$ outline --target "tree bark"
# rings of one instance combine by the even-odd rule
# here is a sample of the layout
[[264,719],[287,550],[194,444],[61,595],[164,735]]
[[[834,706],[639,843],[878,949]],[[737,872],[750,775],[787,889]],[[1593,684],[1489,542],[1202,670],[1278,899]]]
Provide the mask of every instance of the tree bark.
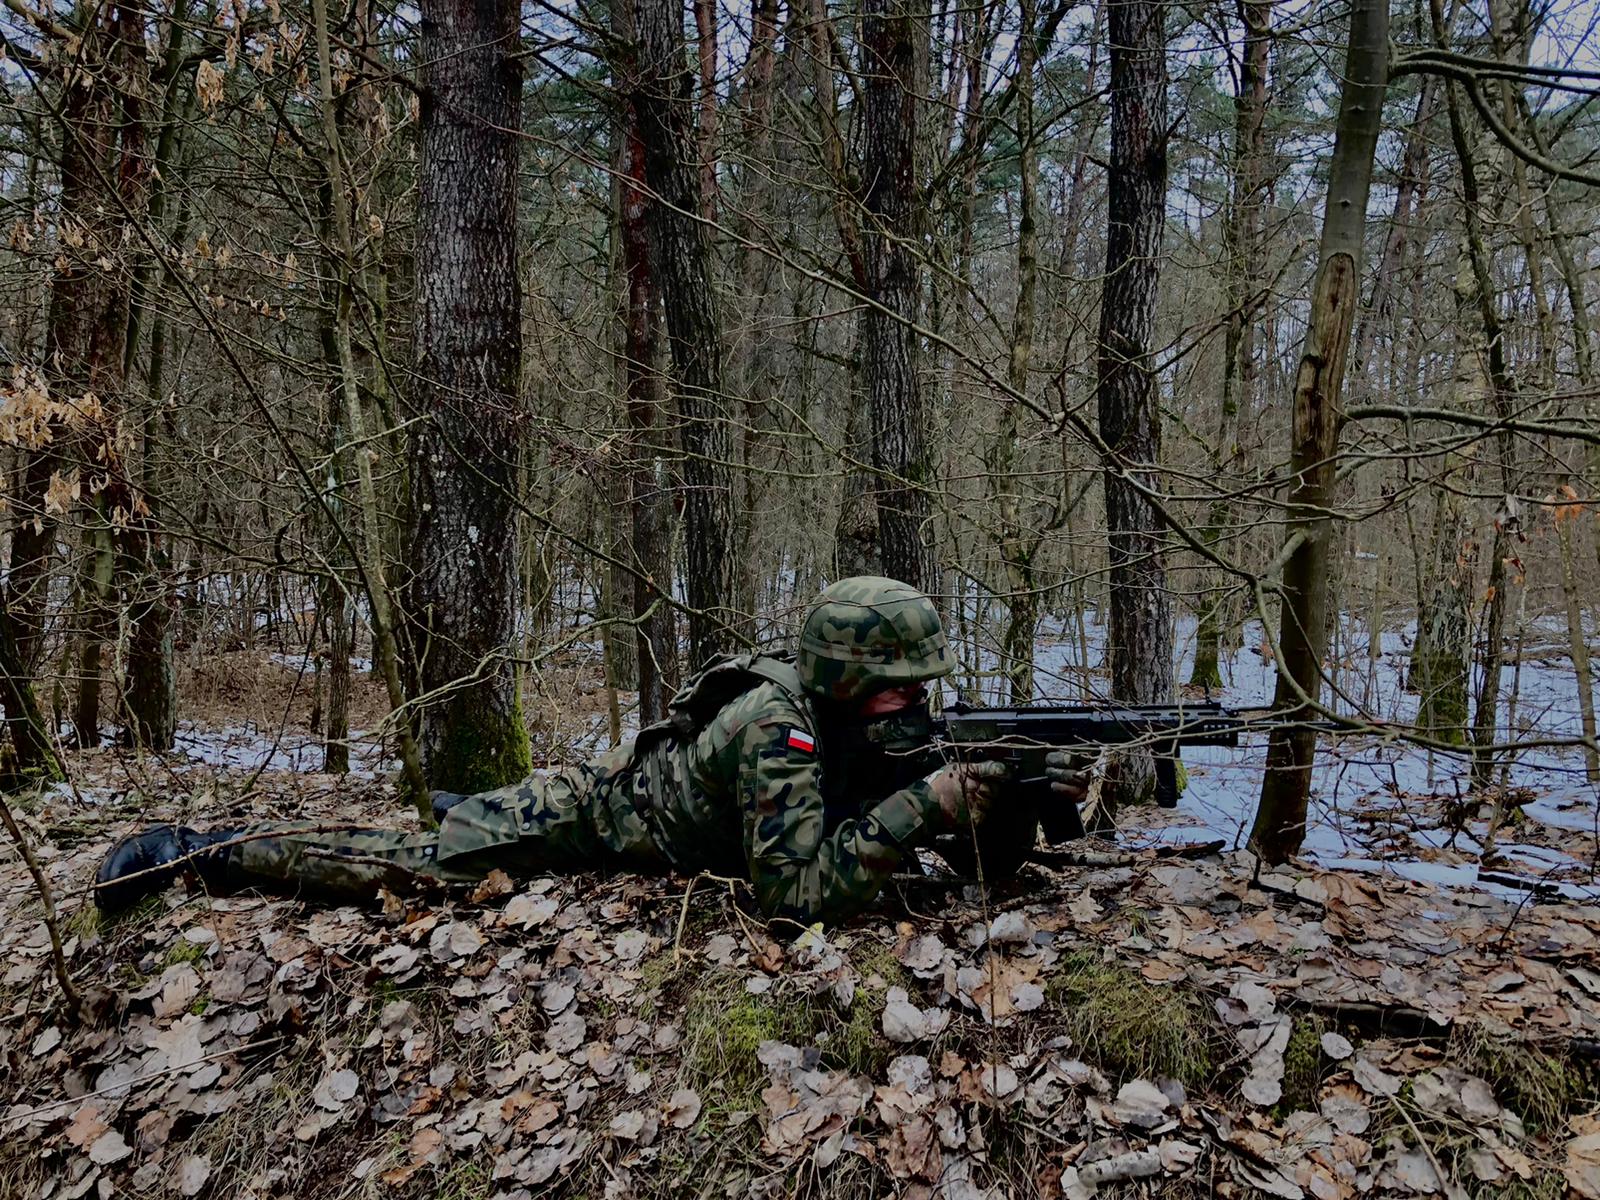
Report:
[[[1007,617],[1000,650],[1012,706],[1032,703],[1034,688],[1034,645],[1041,606],[1034,561],[1043,533],[1023,528],[1022,497],[1023,482],[1015,473],[1020,450],[1018,403],[1003,399],[999,428],[990,458],[989,474],[998,509],[998,546],[1005,574]],[[1035,0],[1020,0],[1020,28],[1016,53],[1016,129],[1018,140],[1017,298],[1013,313],[1007,384],[1015,394],[1026,397],[1033,350],[1033,331],[1036,309],[1038,240],[1035,220],[1037,161],[1034,120]]]
[[[1108,175],[1108,234],[1097,352],[1097,404],[1100,433],[1108,452],[1104,476],[1109,558],[1108,654],[1112,698],[1140,704],[1168,699],[1173,685],[1172,630],[1158,515],[1136,486],[1155,489],[1162,450],[1157,384],[1151,359],[1161,265],[1167,177],[1167,112],[1164,7],[1153,0],[1126,0],[1109,6],[1111,148]],[[1134,803],[1148,799],[1154,790],[1154,766],[1149,754],[1136,754],[1120,764],[1118,799]]]
[[421,754],[430,787],[468,794],[523,779],[532,768],[516,663],[518,534],[517,497],[526,415],[521,393],[521,293],[518,274],[517,233],[522,73],[518,51],[518,7],[509,0],[429,0],[422,6],[422,134],[416,250],[415,407],[424,418],[411,441],[407,607],[423,698],[418,712]]
[[724,383],[724,351],[709,227],[700,219],[702,196],[692,104],[694,77],[687,63],[682,0],[634,0],[635,58],[621,73],[637,116],[644,153],[645,180],[654,198],[649,207],[652,259],[661,297],[681,423],[683,510],[685,525],[685,593],[689,608],[689,651],[696,665],[729,647],[736,615],[730,611],[734,585],[732,448]]
[[917,326],[921,305],[921,279],[915,248],[918,234],[916,161],[918,102],[916,84],[918,19],[927,20],[908,0],[863,0],[861,19],[863,243],[867,306],[862,317],[862,364],[871,422],[874,477],[871,488],[878,515],[879,550],[884,573],[931,593],[936,588],[935,559],[931,545],[929,489],[935,481],[920,379]]
[[[1251,404],[1255,378],[1255,294],[1260,274],[1259,237],[1262,205],[1267,185],[1264,161],[1268,63],[1271,40],[1271,6],[1269,0],[1237,0],[1238,15],[1245,35],[1236,93],[1232,193],[1225,221],[1224,250],[1226,265],[1225,302],[1227,306],[1221,405],[1211,464],[1218,491],[1225,494],[1211,505],[1202,537],[1214,550],[1226,535],[1232,519],[1232,504],[1224,497],[1240,454],[1238,427],[1240,407]],[[1224,578],[1216,577],[1202,601],[1190,686],[1221,688],[1220,651],[1229,608]]]
[[[1388,72],[1388,0],[1353,0],[1343,89],[1308,328],[1294,392],[1288,532],[1298,540],[1285,565],[1282,582],[1283,600],[1277,644],[1281,658],[1274,705],[1285,712],[1307,712],[1306,702],[1320,702],[1326,627],[1326,597],[1323,587],[1332,532],[1330,519],[1346,360],[1358,300],[1365,221]],[[1312,729],[1283,725],[1270,734],[1267,768],[1249,841],[1266,863],[1280,864],[1297,852],[1304,838],[1315,738]]]
[[[669,600],[673,575],[669,491],[660,444],[664,403],[661,370],[659,293],[650,254],[648,198],[645,177],[645,150],[637,112],[631,101],[624,100],[618,123],[617,230],[619,244],[621,327],[621,383],[627,430],[626,455],[628,530],[625,558],[632,571],[626,584],[636,652],[641,728],[664,718],[678,679],[676,613]],[[612,15],[618,37],[630,41],[634,35],[632,0],[615,0]]]

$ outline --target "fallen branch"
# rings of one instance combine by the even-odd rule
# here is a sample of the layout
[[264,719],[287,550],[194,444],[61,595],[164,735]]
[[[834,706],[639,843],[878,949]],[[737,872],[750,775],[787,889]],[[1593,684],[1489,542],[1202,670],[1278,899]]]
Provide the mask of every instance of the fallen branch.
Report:
[[75,1024],[82,1018],[82,1000],[70,976],[65,957],[53,894],[29,842],[15,819],[4,793],[0,791],[0,818],[17,847],[33,880],[43,908],[43,917],[50,941],[52,960],[68,1018]]

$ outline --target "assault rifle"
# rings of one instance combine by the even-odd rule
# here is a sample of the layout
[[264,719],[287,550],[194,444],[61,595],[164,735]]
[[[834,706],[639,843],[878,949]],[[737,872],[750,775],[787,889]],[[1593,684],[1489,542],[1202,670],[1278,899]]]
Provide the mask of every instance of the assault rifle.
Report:
[[962,702],[946,707],[925,753],[930,761],[1002,761],[1014,767],[1015,800],[991,810],[974,836],[964,829],[938,846],[957,871],[970,875],[975,851],[988,879],[1012,875],[1034,848],[1040,827],[1051,844],[1086,836],[1077,804],[1051,791],[1043,762],[1050,752],[1061,750],[1092,758],[1104,747],[1142,745],[1154,755],[1157,804],[1170,809],[1178,802],[1177,764],[1182,746],[1237,746],[1240,734],[1288,723],[1327,730],[1331,724],[1263,711],[1237,711],[1210,701],[1171,705],[1033,706],[1018,708],[977,708]]

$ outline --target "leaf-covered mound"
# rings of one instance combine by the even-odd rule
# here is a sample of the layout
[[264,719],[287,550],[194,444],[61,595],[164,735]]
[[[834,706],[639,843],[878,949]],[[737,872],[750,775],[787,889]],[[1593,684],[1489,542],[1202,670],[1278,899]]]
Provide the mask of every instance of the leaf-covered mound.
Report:
[[90,1001],[92,1021],[71,1027],[57,1009],[37,902],[13,858],[2,860],[6,1088],[0,1195],[56,1199],[86,1195],[290,1197],[773,1196],[1405,1195],[1600,1196],[1600,1137],[1588,1064],[1600,1035],[1595,909],[1510,901],[1334,872],[1269,875],[1255,881],[1246,855],[1038,871],[1005,897],[909,881],[875,918],[839,932],[767,930],[724,880],[502,879],[430,902],[321,910],[288,900],[170,896],[121,922],[101,925],[81,903],[81,885],[110,835],[31,822],[52,878],[79,889],[65,904],[70,966]]

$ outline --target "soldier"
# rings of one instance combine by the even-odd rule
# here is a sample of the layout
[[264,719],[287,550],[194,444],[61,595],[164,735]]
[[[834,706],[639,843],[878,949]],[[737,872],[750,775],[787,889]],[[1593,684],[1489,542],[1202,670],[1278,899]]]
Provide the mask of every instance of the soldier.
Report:
[[[413,834],[377,829],[328,833],[297,823],[203,832],[165,824],[126,838],[113,848],[97,873],[96,900],[101,910],[116,911],[167,887],[186,864],[213,891],[252,887],[349,901],[415,887],[417,875],[448,882],[476,882],[496,867],[514,876],[566,870],[704,871],[747,876],[765,913],[803,923],[845,920],[870,904],[907,853],[939,832],[979,820],[1007,772],[1002,763],[948,765],[923,778],[916,751],[931,733],[925,685],[950,673],[954,665],[936,608],[922,592],[893,580],[863,575],[828,586],[807,613],[794,662],[757,656],[720,659],[674,697],[670,720],[575,768],[473,796],[435,796],[438,830]],[[1064,768],[1057,782],[1063,791],[1081,786]]]

